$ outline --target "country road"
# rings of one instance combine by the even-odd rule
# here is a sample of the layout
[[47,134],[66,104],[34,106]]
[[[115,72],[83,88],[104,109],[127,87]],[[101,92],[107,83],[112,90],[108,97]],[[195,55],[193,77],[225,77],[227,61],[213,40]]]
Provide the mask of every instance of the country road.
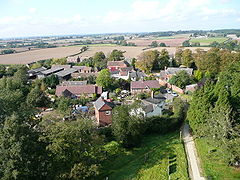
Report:
[[182,131],[183,133],[183,139],[186,152],[188,161],[189,169],[189,174],[191,179],[194,180],[205,180],[205,178],[203,177],[201,177],[199,164],[197,158],[197,152],[195,146],[195,142],[194,144],[193,138],[190,133],[189,125],[188,124],[184,124]]

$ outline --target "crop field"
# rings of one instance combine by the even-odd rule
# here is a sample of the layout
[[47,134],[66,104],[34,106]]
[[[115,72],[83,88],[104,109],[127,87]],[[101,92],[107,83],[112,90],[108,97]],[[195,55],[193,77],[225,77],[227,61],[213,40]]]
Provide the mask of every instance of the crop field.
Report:
[[198,42],[202,45],[208,45],[213,42],[215,41],[219,43],[226,42],[224,41],[228,40],[228,38],[222,37],[217,38],[213,37],[211,38],[195,38],[190,40],[190,42],[196,43],[197,42]]
[[167,38],[166,37],[161,39],[138,39],[128,40],[128,42],[134,43],[138,46],[142,46],[146,47],[150,45],[152,42],[153,41],[157,41],[159,43],[164,43],[168,46],[172,47],[176,47],[181,46],[184,41],[188,40],[188,38],[170,38],[171,36]]
[[[34,62],[41,60],[52,58],[60,58],[69,56],[75,54],[79,53],[81,46],[70,46],[68,47],[48,48],[46,49],[34,50],[20,53],[4,55],[0,55],[0,64],[24,64]],[[98,45],[92,45],[94,46],[89,46],[89,49],[83,53],[79,55],[82,58],[88,58],[92,56],[97,52],[102,51],[108,56],[111,52],[112,50],[117,49],[125,52],[124,55],[127,58],[131,58],[135,57],[136,59],[143,51],[152,50],[156,50],[154,49],[161,51],[162,49],[166,49],[168,50],[170,54],[174,54],[176,50],[176,47],[166,47],[151,48],[144,50],[147,47],[138,47],[122,46],[102,45],[96,46]],[[194,47],[190,47],[187,49],[191,49],[193,51],[198,48]],[[211,48],[205,48],[205,47],[201,49],[203,49],[207,50]]]

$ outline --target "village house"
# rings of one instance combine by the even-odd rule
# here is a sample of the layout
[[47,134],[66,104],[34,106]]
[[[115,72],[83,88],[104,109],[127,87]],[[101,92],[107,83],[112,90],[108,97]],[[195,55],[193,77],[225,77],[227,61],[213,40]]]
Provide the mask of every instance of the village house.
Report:
[[95,95],[93,94],[100,95],[101,95],[102,91],[102,87],[94,85],[59,85],[56,87],[56,91],[55,95],[58,96],[63,96],[73,98],[77,98],[82,96],[83,95],[88,97],[92,97]]
[[81,85],[87,85],[87,81],[62,81],[60,85],[65,86],[74,85],[78,85],[76,86]]
[[76,72],[83,73],[89,73],[94,72],[94,69],[92,67],[82,66],[73,66],[72,68],[76,69],[78,71]]
[[150,92],[151,90],[151,88],[160,88],[160,86],[159,81],[155,80],[149,80],[145,81],[141,80],[142,81],[137,81],[131,82],[130,89],[131,89],[131,93],[146,92]]
[[128,67],[128,63],[125,61],[108,61],[107,64],[107,69],[109,69],[109,71],[114,71],[122,69],[120,68],[124,68]]
[[109,101],[104,99],[103,97],[100,97],[95,101],[94,106],[95,110],[95,114],[97,125],[101,126],[105,126],[111,124],[112,122],[112,112],[114,105],[113,103]]
[[175,75],[179,72],[181,71],[185,71],[191,76],[193,73],[193,69],[191,68],[173,67],[169,67],[164,70],[160,71],[160,79],[164,81],[168,81],[171,77]]

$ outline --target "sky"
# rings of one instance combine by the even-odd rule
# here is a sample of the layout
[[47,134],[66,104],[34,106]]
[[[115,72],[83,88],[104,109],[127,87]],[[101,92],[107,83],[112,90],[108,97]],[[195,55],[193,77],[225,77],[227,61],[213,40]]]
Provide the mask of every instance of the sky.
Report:
[[0,0],[0,38],[37,36],[56,35],[85,34],[113,33],[134,32],[144,32],[188,30],[200,30],[223,29],[240,29],[240,0]]

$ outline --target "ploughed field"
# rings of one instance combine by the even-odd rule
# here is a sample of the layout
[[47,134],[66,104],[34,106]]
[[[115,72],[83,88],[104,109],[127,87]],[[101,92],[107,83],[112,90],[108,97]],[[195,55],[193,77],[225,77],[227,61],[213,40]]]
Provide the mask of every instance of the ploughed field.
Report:
[[[80,52],[81,46],[70,46],[68,47],[63,47],[51,48],[43,49],[28,51],[20,53],[10,54],[4,55],[0,55],[0,64],[24,64],[52,58],[60,58],[65,57],[76,54]],[[94,45],[93,46],[89,46],[89,49],[78,56],[82,58],[87,58],[92,56],[97,52],[102,51],[108,56],[111,52],[112,50],[116,49],[121,50],[125,52],[124,55],[127,58],[131,58],[135,57],[136,59],[143,51],[152,50],[156,50],[154,49],[160,50],[164,49],[164,48],[168,50],[170,54],[172,54],[176,51],[176,47],[159,47],[155,48],[143,47],[119,46],[99,45],[100,46]],[[194,50],[193,51],[198,48],[192,47],[188,48],[192,50]],[[204,48],[203,49],[207,50],[210,48]]]

